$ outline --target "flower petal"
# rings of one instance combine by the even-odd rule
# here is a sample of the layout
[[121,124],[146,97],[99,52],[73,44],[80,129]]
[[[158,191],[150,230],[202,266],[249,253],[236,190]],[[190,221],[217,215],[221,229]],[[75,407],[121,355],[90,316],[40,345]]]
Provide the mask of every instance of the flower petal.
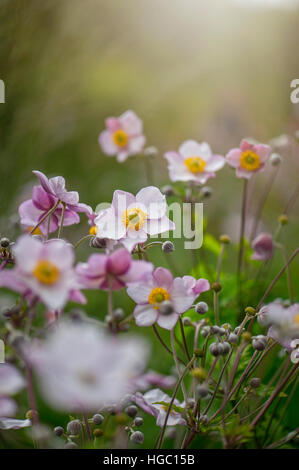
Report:
[[142,133],[143,125],[142,121],[135,113],[134,111],[128,110],[119,117],[119,121],[121,124],[123,130],[131,136],[135,136],[140,134]]
[[147,304],[148,305],[137,305],[135,308],[134,313],[134,317],[137,325],[140,326],[152,326],[156,321],[158,316],[158,312],[151,305]]
[[144,205],[147,209],[147,214],[150,219],[156,219],[160,218],[164,216],[166,212],[166,197],[162,194],[158,188],[153,186],[148,187],[144,188],[139,191],[136,196],[136,201]]
[[161,218],[157,219],[153,219],[147,220],[145,226],[144,225],[144,230],[151,236],[170,231],[171,230],[175,230],[175,225],[166,215]]
[[163,315],[159,314],[159,316],[157,322],[159,326],[165,329],[170,330],[175,326],[178,320],[179,316],[177,313],[173,313],[169,315]]

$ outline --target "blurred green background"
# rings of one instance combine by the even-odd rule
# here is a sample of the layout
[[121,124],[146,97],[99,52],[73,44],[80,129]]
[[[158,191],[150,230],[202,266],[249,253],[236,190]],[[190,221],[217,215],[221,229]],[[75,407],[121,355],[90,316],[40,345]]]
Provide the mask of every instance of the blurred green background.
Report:
[[[123,189],[134,193],[147,183],[142,157],[131,158],[122,165],[102,154],[97,141],[107,116],[117,116],[131,108],[143,119],[148,145],[155,145],[160,151],[154,163],[154,185],[169,184],[164,152],[178,147],[181,142],[189,138],[208,141],[215,152],[224,154],[244,137],[252,137],[265,143],[282,134],[292,135],[299,127],[299,104],[295,105],[290,102],[290,82],[299,76],[299,8],[287,8],[287,2],[258,2],[225,0],[83,0],[0,0],[0,73],[6,87],[6,103],[0,105],[0,145],[1,167],[0,202],[1,233],[15,238],[20,231],[16,224],[18,203],[30,197],[32,185],[37,182],[30,171],[37,168],[50,176],[63,175],[67,181],[67,188],[79,191],[81,201],[94,206],[103,201],[110,202],[114,189]],[[209,184],[214,190],[213,196],[204,203],[204,214],[208,221],[207,230],[215,237],[226,231],[235,240],[238,234],[241,199],[241,183],[229,168],[224,168]],[[284,159],[266,203],[261,228],[272,233],[277,225],[277,216],[281,214],[298,180],[299,146],[290,138],[288,144],[281,149]],[[290,213],[290,223],[281,238],[289,253],[296,247],[299,224],[297,202]],[[93,292],[88,294],[87,313],[102,318],[106,315],[106,293]],[[259,174],[252,186],[248,212],[254,212],[259,195],[269,178],[269,171]],[[190,272],[192,261],[190,256],[179,249],[180,243],[172,259],[184,273]],[[83,214],[81,226],[64,229],[64,235],[74,242],[87,233],[88,227]],[[151,366],[163,372],[169,371],[168,357],[161,363],[160,346],[155,343]],[[134,304],[121,292],[115,295],[115,305],[124,305],[127,313],[131,313]],[[273,298],[287,295],[284,279],[273,292]],[[236,254],[231,247],[223,265],[232,268]],[[156,264],[168,265],[156,247],[152,258]],[[282,258],[278,254],[272,265],[274,275],[283,263]],[[87,244],[79,249],[79,257],[84,260],[91,251]],[[215,265],[217,251],[208,248],[208,261]],[[298,284],[298,263],[292,267],[293,280]],[[253,290],[252,305],[259,298]]]

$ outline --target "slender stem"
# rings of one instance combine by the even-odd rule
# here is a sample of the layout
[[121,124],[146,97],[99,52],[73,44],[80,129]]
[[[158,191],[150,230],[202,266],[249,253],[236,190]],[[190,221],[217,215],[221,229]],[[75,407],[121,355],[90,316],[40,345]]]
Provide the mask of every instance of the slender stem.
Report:
[[299,251],[299,248],[297,248],[292,254],[276,276],[275,277],[265,292],[263,296],[259,302],[256,308],[256,311],[258,311],[262,305],[268,295],[271,291],[274,286],[288,266],[293,260],[297,255]]
[[271,405],[275,399],[278,394],[280,393],[287,383],[292,375],[296,372],[298,365],[299,364],[294,364],[289,371],[289,372],[285,378],[278,384],[276,388],[272,394],[266,402],[263,407],[258,414],[250,424],[250,427],[254,427],[260,420],[263,416],[264,414]]
[[[168,347],[160,335],[157,329],[156,325],[153,325],[153,329],[155,333],[156,336],[163,347],[172,357],[172,351]],[[186,365],[184,361],[179,357],[178,356],[178,360],[184,365]]]
[[284,246],[282,244],[278,243],[275,245],[281,250],[284,260],[284,261],[287,265],[286,271],[287,277],[288,286],[290,298],[292,305],[294,302],[294,298],[292,284],[291,278],[290,267],[288,263],[286,262],[288,261],[287,256],[286,250]]
[[214,290],[213,295],[214,313],[215,317],[215,321],[216,325],[220,325],[220,321],[219,306],[219,292],[215,292]]
[[248,186],[248,180],[244,178],[243,195],[242,203],[241,218],[240,236],[239,243],[238,263],[237,268],[237,277],[240,283],[240,279],[242,268],[244,249],[244,241],[245,225],[246,213]]
[[62,211],[60,223],[58,231],[58,238],[60,238],[62,233],[63,228],[63,224],[65,215],[66,205],[63,201],[62,203]]
[[189,362],[191,358],[191,357],[189,352],[185,335],[183,323],[181,317],[179,317],[179,323],[183,340],[184,348]]
[[179,378],[177,382],[174,390],[173,395],[169,404],[165,418],[165,420],[163,426],[157,446],[158,449],[160,449],[162,445],[169,415],[176,396],[182,381],[185,375],[188,371],[189,369],[192,365],[196,357],[192,357],[188,364],[186,366],[184,370]]
[[41,219],[33,228],[30,233],[31,234],[35,233],[34,232],[47,218],[49,216],[55,211],[61,201],[59,200],[57,200],[57,201],[53,207],[44,215]]
[[223,259],[225,245],[222,242],[218,258],[217,267],[217,271],[216,282],[219,282],[220,280],[221,271]]
[[82,413],[82,414],[86,430],[89,440],[92,442],[92,435],[91,430],[89,425],[87,416],[85,412]]
[[266,449],[274,449],[280,447],[296,437],[299,433],[299,427],[292,432],[287,434],[287,436],[276,442],[266,447]]
[[[176,352],[175,345],[174,328],[170,331],[171,343],[173,356],[176,366],[179,378],[181,375],[181,371],[179,363]],[[183,380],[181,383],[181,386],[184,398],[185,403],[186,403],[187,397],[186,389],[185,388]]]
[[89,234],[83,237],[74,245],[74,249],[76,250],[81,244],[82,243],[86,240],[90,238],[92,238],[95,236],[93,235]]

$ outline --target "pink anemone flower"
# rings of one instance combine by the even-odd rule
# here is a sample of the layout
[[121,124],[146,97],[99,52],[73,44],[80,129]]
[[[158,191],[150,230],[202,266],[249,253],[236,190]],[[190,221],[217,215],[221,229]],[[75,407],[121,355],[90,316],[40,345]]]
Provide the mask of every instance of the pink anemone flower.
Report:
[[130,251],[132,251],[135,245],[147,241],[148,235],[153,236],[175,229],[175,225],[166,215],[167,206],[165,197],[157,187],[150,186],[140,190],[135,197],[133,194],[118,190],[114,192],[112,203],[110,208],[100,213],[95,221],[98,231],[102,237],[118,241]]
[[274,244],[273,239],[271,235],[267,233],[260,233],[252,242],[252,248],[254,252],[250,258],[254,260],[265,261],[269,259],[273,256],[274,248]]
[[[210,283],[205,279],[201,279],[197,280],[190,276],[178,277],[174,279],[172,273],[165,268],[159,267],[150,275],[143,280],[139,282],[129,284],[127,291],[129,296],[137,303],[134,312],[135,321],[138,326],[150,326],[157,322],[160,327],[170,330],[174,327],[178,320],[179,316],[190,308],[199,294],[210,289]],[[160,313],[160,306],[164,300],[169,300],[173,305],[174,312],[167,315]]]
[[171,181],[193,181],[200,184],[205,184],[208,179],[215,177],[215,172],[221,169],[225,163],[224,156],[213,154],[210,147],[206,142],[200,143],[193,140],[186,140],[180,147],[178,152],[171,151],[164,154],[167,161]]
[[[33,186],[32,198],[23,202],[19,207],[20,223],[29,230],[33,229],[51,209],[55,207],[58,201],[56,197],[44,190],[42,186]],[[63,209],[61,203],[59,203],[55,210],[51,213],[49,220],[48,218],[41,223],[34,233],[46,235],[49,231],[49,233],[56,231],[60,224]],[[67,206],[64,211],[63,226],[69,226],[80,222],[80,218],[76,210],[70,210]]]
[[[167,412],[167,404],[171,402],[171,398],[160,389],[154,389],[145,393],[144,395],[139,392],[132,396],[134,401],[142,410],[156,418],[156,422],[159,427],[163,427],[165,420]],[[187,425],[186,420],[182,416],[182,414],[175,410],[171,410],[171,411],[168,417],[167,424],[168,426],[181,425]],[[176,398],[174,401],[174,406],[184,408],[185,404],[179,402]]]
[[87,289],[118,290],[124,287],[127,283],[139,281],[145,276],[149,274],[153,271],[153,265],[148,262],[140,260],[132,260],[131,254],[125,249],[121,248],[109,255],[103,254],[95,254],[91,255],[86,263],[78,263],[76,270],[80,284]]
[[109,117],[106,121],[106,130],[102,131],[99,137],[99,143],[101,146],[104,153],[109,156],[117,156],[117,162],[124,162],[129,156],[138,154],[142,151],[146,140],[143,134],[143,124],[141,120],[134,112],[129,110],[124,113],[119,117]]
[[267,145],[262,144],[258,144],[254,145],[243,139],[239,148],[235,148],[229,151],[226,156],[226,160],[228,164],[232,167],[236,169],[236,177],[250,179],[252,175],[263,170],[268,159],[271,153],[271,148]]
[[28,235],[22,235],[17,241],[13,247],[13,253],[15,260],[15,267],[9,270],[1,271],[0,276],[0,286],[9,288],[16,291],[29,296],[31,300],[38,298],[50,309],[58,310],[63,308],[68,299],[82,299],[82,294],[78,290],[80,286],[73,268],[74,256],[73,247],[64,241],[59,239],[52,239],[45,243]]

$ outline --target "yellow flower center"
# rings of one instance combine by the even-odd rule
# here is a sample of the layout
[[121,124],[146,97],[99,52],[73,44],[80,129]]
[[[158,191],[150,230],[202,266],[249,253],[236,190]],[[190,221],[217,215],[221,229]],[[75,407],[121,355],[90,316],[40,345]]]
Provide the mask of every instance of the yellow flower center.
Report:
[[47,260],[40,260],[36,265],[33,271],[33,274],[42,284],[51,285],[57,282],[60,276],[60,274],[59,270],[54,264]]
[[147,214],[139,208],[130,208],[132,209],[127,209],[124,213],[122,217],[122,220],[125,226],[130,229],[134,229],[137,231],[144,226],[145,223],[147,218]]
[[159,304],[164,301],[169,299],[170,296],[165,288],[157,287],[158,288],[153,288],[148,298],[148,302],[153,305],[154,305],[154,308],[157,309],[159,308]]
[[128,134],[124,131],[120,129],[118,129],[113,133],[112,138],[113,142],[119,147],[123,147],[127,146],[128,142]]
[[293,320],[296,325],[299,326],[299,312],[294,318]]
[[241,167],[242,168],[247,170],[248,171],[254,171],[260,168],[261,164],[259,155],[252,151],[251,150],[247,150],[242,153],[240,161]]
[[[38,227],[32,232],[32,236],[33,235],[38,235],[42,236],[43,234],[39,227]],[[30,227],[28,227],[27,230],[28,233],[31,233],[31,231],[32,231],[34,227],[32,226]]]
[[94,225],[90,228],[89,233],[91,235],[96,236],[98,231],[98,229],[96,225]]
[[201,157],[197,156],[192,156],[185,159],[185,165],[187,166],[188,170],[195,174],[203,172],[205,168],[206,164],[206,163]]

